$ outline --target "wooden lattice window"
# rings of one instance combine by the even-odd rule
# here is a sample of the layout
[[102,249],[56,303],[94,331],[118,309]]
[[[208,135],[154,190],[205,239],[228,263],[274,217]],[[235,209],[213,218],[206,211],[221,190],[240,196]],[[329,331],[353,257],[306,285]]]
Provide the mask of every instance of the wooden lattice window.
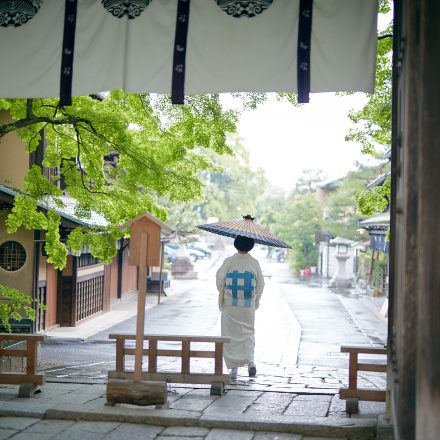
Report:
[[16,271],[22,268],[25,263],[26,259],[26,252],[23,246],[19,243],[15,241],[8,241],[0,244],[0,267],[5,270],[11,272]]
[[103,311],[104,289],[104,276],[98,276],[77,283],[77,313],[76,320],[79,321],[95,314]]
[[78,267],[85,267],[98,264],[100,263],[98,258],[94,257],[90,254],[81,254],[79,258],[78,256]]

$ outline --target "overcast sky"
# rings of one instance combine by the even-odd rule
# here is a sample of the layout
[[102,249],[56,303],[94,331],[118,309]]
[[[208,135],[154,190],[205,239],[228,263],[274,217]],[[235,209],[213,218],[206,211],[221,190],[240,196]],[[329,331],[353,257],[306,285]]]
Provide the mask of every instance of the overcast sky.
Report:
[[[260,167],[264,169],[269,182],[286,190],[292,189],[303,169],[321,169],[329,179],[339,178],[354,168],[354,161],[374,164],[373,160],[361,154],[361,148],[359,144],[344,141],[344,139],[351,125],[348,115],[350,109],[361,109],[366,101],[366,95],[362,93],[341,97],[331,93],[310,94],[310,103],[304,104],[297,108],[288,103],[276,101],[275,95],[270,95],[269,101],[255,110],[242,113],[238,127],[239,135],[243,138],[245,146],[250,153],[251,164],[255,168]],[[378,26],[379,30],[384,30],[392,19],[392,11],[387,14],[379,14]],[[222,102],[232,107],[239,105],[228,94],[222,94]]]
[[[366,101],[365,95],[361,93],[345,97],[336,96],[330,93],[324,94],[311,94],[309,104],[304,104],[297,108],[286,102],[278,102],[274,95],[270,96],[268,102],[253,111],[242,112],[238,126],[238,131],[244,142],[246,148],[250,153],[250,157],[253,168],[263,168],[270,183],[288,190],[292,189],[303,169],[321,169],[330,180],[343,176],[348,171],[354,169],[354,161],[359,160],[365,162],[366,158],[360,153],[361,145],[344,140],[351,123],[347,116],[351,108],[360,109]],[[225,104],[232,107],[238,103],[229,96],[223,94],[222,99]]]

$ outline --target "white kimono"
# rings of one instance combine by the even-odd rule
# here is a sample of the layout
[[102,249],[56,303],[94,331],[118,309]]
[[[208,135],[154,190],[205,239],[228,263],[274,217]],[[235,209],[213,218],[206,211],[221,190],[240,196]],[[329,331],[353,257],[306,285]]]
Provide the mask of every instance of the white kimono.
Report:
[[249,254],[237,253],[227,258],[217,272],[216,277],[216,282],[219,293],[219,307],[222,312],[221,321],[221,334],[231,338],[231,342],[224,345],[224,357],[227,368],[241,367],[251,361],[253,362],[255,339],[255,310],[259,308],[259,303],[264,287],[264,279],[258,261]]

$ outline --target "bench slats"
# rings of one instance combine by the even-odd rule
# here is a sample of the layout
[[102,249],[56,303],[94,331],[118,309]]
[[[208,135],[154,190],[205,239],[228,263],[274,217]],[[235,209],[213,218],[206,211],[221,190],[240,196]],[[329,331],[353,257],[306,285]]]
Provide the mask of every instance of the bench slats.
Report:
[[44,385],[45,381],[45,376],[41,374],[33,374],[35,375],[12,373],[6,372],[2,372],[0,376],[0,383],[5,384],[12,384],[19,385],[26,382],[31,382],[37,385]]
[[385,355],[387,354],[387,350],[386,348],[378,347],[370,347],[350,346],[341,346],[341,352],[346,353],[352,353],[373,354],[381,354]]
[[[142,356],[148,357],[148,372],[142,372],[141,376],[141,380],[152,381],[167,381],[175,383],[197,383],[195,384],[211,383],[211,393],[221,395],[223,388],[221,387],[217,390],[216,383],[229,384],[230,380],[229,375],[223,373],[223,344],[230,342],[230,337],[206,336],[172,335],[144,335],[143,340],[148,342],[148,348],[142,348]],[[125,346],[125,340],[135,341],[136,335],[120,334],[110,334],[109,339],[116,339],[116,370],[108,372],[108,379],[130,379],[134,378],[134,372],[125,370],[125,357],[135,355],[136,350],[131,342],[130,347]],[[215,360],[214,363],[213,374],[201,373],[191,373],[191,358],[210,358]],[[157,371],[157,357],[173,357],[181,359],[180,368],[178,372]],[[215,350],[205,350],[202,347],[197,350],[191,350],[191,343],[206,343],[215,344]],[[158,348],[158,344],[162,342],[173,342],[180,343],[180,347],[172,348]],[[176,344],[166,344],[174,346]]]
[[[182,350],[173,350],[157,349],[156,352],[156,356],[171,357],[182,357]],[[188,352],[190,357],[199,358],[215,358],[215,351],[195,351],[191,350]],[[135,348],[124,348],[124,355],[135,355]],[[144,349],[142,352],[143,356],[147,356],[151,353],[149,349]]]
[[[230,384],[230,376],[226,374],[219,375],[206,373],[195,373],[185,374],[174,372],[161,372],[153,373],[143,372],[141,378],[142,381],[167,381],[171,383],[205,384],[208,384],[212,382],[222,382],[225,384]],[[108,379],[120,379],[133,380],[134,376],[134,372],[128,371],[121,372],[115,371],[108,371]]]
[[6,348],[4,349],[0,349],[0,356],[11,357],[26,357],[27,355],[27,350],[25,349],[10,349]]
[[0,341],[16,340],[21,341],[25,341],[31,339],[37,341],[43,341],[45,336],[41,335],[33,335],[35,334],[30,335],[18,334],[0,333]]
[[[230,342],[230,337],[210,336],[202,336],[184,335],[180,336],[172,335],[159,335],[144,335],[144,340],[148,340],[155,341],[153,340],[162,341],[175,341],[179,342],[183,341],[196,342],[214,342],[212,343],[221,342],[225,343]],[[116,339],[135,340],[137,336],[129,334],[110,334],[108,339]]]
[[387,368],[387,365],[379,364],[372,364],[358,363],[357,368],[358,371],[362,371],[379,372],[386,372]]

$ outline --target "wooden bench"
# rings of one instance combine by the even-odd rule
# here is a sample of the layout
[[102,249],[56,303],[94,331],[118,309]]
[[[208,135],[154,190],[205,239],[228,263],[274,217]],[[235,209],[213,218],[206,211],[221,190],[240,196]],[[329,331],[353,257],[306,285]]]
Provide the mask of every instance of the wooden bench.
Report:
[[[25,359],[26,363],[26,372],[0,372],[0,384],[15,384],[20,385],[18,397],[31,397],[45,382],[45,376],[42,374],[37,374],[37,351],[39,342],[44,341],[44,336],[25,334],[14,334],[0,333],[0,358],[5,357],[17,357]],[[13,346],[9,348],[5,347],[5,341],[26,342],[26,349],[18,349]]]
[[[142,381],[164,381],[170,383],[205,384],[211,384],[211,395],[222,395],[224,390],[224,385],[231,383],[229,374],[223,374],[223,344],[230,342],[230,338],[213,336],[193,336],[171,335],[144,335],[144,340],[148,341],[148,348],[143,348],[143,354],[148,360],[148,372],[142,372]],[[133,371],[125,370],[125,356],[134,356],[135,352],[135,347],[126,347],[125,342],[128,340],[135,341],[135,335],[119,334],[110,334],[109,339],[116,339],[116,370],[108,372],[108,379],[133,379]],[[191,373],[191,358],[210,358],[214,359],[214,366],[213,373]],[[180,371],[176,372],[164,371],[157,371],[157,357],[174,357],[181,358]],[[191,350],[191,343],[205,343],[214,344],[214,350]],[[162,349],[158,348],[158,342],[176,342],[180,343],[180,349]]]
[[[340,399],[346,399],[346,412],[349,414],[354,414],[359,412],[359,400],[385,402],[386,400],[386,390],[375,390],[358,388],[357,384],[359,371],[381,372],[387,372],[387,348],[379,348],[355,346],[341,346],[341,352],[345,353],[349,353],[349,384],[348,388],[340,388]],[[366,360],[362,362],[359,362],[358,357],[359,354],[368,354],[381,355],[385,356],[385,364],[380,364],[370,363]]]

